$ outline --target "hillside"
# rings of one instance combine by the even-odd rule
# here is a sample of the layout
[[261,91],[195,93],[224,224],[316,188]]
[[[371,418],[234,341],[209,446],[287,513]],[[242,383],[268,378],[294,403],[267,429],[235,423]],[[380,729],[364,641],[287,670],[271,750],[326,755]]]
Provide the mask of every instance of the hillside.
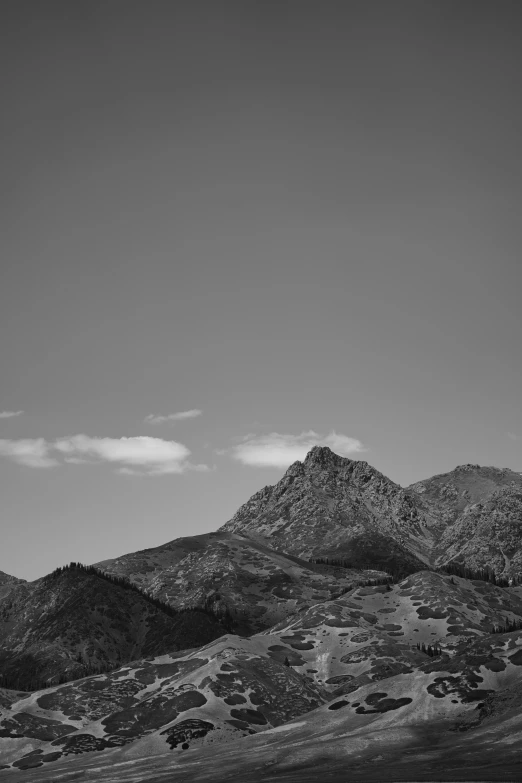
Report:
[[197,536],[177,539],[162,546],[98,563],[98,567],[111,574],[128,578],[134,583],[147,589],[150,594],[167,602],[174,607],[201,606],[228,607],[239,631],[243,633],[250,633],[267,628],[299,609],[331,598],[361,582],[386,577],[383,572],[332,568],[312,564],[271,549],[259,541],[234,533],[218,532]]
[[[417,729],[420,720],[439,727],[447,737],[451,728],[471,730],[482,725],[482,710],[489,715],[503,710],[495,699],[521,680],[522,631],[490,635],[490,626],[509,616],[522,620],[522,601],[516,591],[479,583],[421,572],[387,590],[385,586],[356,588],[341,598],[309,608],[268,631],[246,639],[231,634],[192,652],[166,655],[124,666],[120,670],[28,695],[1,712],[0,732],[10,743],[4,752],[3,763],[27,772],[36,767],[43,782],[41,767],[52,763],[52,774],[102,764],[116,765],[145,756],[157,756],[160,772],[169,770],[173,780],[188,780],[193,755],[178,755],[186,749],[197,750],[202,764],[207,746],[215,756],[222,744],[228,746],[223,768],[214,768],[214,780],[227,780],[231,774],[251,773],[254,761],[263,767],[276,739],[276,770],[297,769],[303,760],[301,746],[305,744],[307,764],[330,760],[335,764],[361,747],[352,741],[341,748],[334,737],[386,731],[385,748],[397,756],[392,726],[410,743],[423,737]],[[411,643],[416,639],[441,645],[441,655],[431,657]],[[255,760],[242,748],[251,734]],[[117,765],[113,770],[99,780],[118,780]],[[236,765],[232,771],[226,758],[235,758]],[[450,592],[454,608],[445,609]]]
[[507,486],[493,492],[482,501],[468,506],[444,532],[439,540],[435,551],[437,564],[442,565],[450,562],[459,563],[472,568],[490,568],[498,575],[510,578],[519,578],[522,573],[522,485],[518,486]]
[[25,583],[25,580],[19,579],[15,577],[0,571],[0,600],[5,597],[18,585]]
[[75,678],[106,669],[137,658],[201,645],[223,634],[226,630],[215,618],[202,612],[184,612],[173,618],[138,593],[115,584],[96,575],[72,568],[48,576],[33,583],[20,584],[6,597],[0,600],[0,648],[1,684],[9,688],[26,689],[42,687],[43,683]]
[[508,487],[517,487],[522,490],[522,474],[506,469],[468,464],[459,466],[450,472],[437,475],[425,480],[414,483],[407,489],[422,496],[423,501],[431,510],[433,514],[444,519],[445,523],[452,523],[467,507],[483,502],[496,491]]
[[452,561],[473,568],[490,567],[498,575],[502,574],[507,577],[516,577],[522,575],[522,475],[511,470],[473,465],[462,465],[452,471],[412,485],[409,489],[420,495],[432,514],[439,517],[445,526],[433,550],[432,562],[438,566]]

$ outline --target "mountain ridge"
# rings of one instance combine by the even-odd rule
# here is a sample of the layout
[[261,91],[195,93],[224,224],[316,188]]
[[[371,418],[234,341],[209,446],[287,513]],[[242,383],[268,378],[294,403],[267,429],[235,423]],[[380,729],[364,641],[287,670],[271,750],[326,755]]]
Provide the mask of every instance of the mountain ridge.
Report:
[[[262,537],[271,545],[286,546],[287,551],[304,558],[320,555],[338,556],[348,560],[356,554],[361,533],[372,541],[374,564],[378,542],[383,550],[387,546],[394,550],[394,559],[405,568],[438,567],[444,564],[445,559],[439,543],[449,541],[453,546],[451,558],[458,558],[459,524],[450,532],[447,527],[455,524],[474,502],[502,502],[501,489],[515,498],[512,517],[519,513],[517,487],[522,488],[522,475],[511,470],[467,464],[404,488],[389,479],[365,461],[348,459],[335,454],[327,447],[315,446],[302,462],[294,462],[277,484],[267,487],[252,496],[220,530]],[[513,531],[509,547],[514,567],[506,572],[510,575],[522,564],[522,536]],[[480,556],[459,558],[462,564],[477,568],[491,565],[491,547]],[[500,572],[504,556],[493,558],[495,571]],[[503,544],[501,532],[497,530],[498,550],[499,556]]]

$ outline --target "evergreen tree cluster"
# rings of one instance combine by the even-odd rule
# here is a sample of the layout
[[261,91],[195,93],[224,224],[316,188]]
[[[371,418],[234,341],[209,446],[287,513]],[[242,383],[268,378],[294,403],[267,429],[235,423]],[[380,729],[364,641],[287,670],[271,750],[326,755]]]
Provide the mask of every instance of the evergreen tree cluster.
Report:
[[29,692],[34,691],[43,690],[55,686],[64,684],[72,680],[102,674],[120,668],[121,663],[107,662],[100,662],[88,664],[82,662],[80,667],[63,672],[59,675],[49,676],[45,679],[40,676],[37,670],[29,670],[24,669],[23,673],[17,672],[13,674],[5,673],[0,674],[0,688]]
[[496,625],[492,627],[492,633],[494,634],[509,633],[515,631],[522,630],[522,620],[520,619],[511,620],[506,619],[505,625]]
[[424,642],[420,643],[418,642],[416,646],[418,650],[426,654],[431,657],[439,656],[442,655],[442,649],[435,644],[434,646],[430,645],[426,646]]
[[[351,561],[343,559],[320,557],[322,558],[309,558],[307,562],[320,565],[326,565],[348,569],[365,570],[378,570],[388,572],[390,576],[357,581],[357,586],[367,586],[388,584],[395,581],[397,577],[388,568],[377,566],[366,565],[363,567],[354,565]],[[405,575],[401,573],[400,579]]]
[[453,562],[436,569],[440,572],[470,580],[476,580],[488,582],[499,587],[505,588],[509,586],[514,586],[522,584],[522,578],[516,576],[510,577],[496,576],[495,572],[489,567],[475,569]]
[[[487,567],[475,569],[453,562],[434,570],[436,572],[456,576],[470,580],[476,580],[488,582],[499,587],[505,588],[511,586],[522,585],[522,576],[505,577],[496,575],[493,569]],[[373,568],[386,572],[390,575],[388,579],[374,580],[367,584],[383,584],[387,581],[397,582],[412,574],[412,570],[405,567],[394,568],[376,563],[362,566],[348,559],[323,557],[309,558],[308,562],[344,568],[369,570]],[[421,570],[433,570],[426,566]]]

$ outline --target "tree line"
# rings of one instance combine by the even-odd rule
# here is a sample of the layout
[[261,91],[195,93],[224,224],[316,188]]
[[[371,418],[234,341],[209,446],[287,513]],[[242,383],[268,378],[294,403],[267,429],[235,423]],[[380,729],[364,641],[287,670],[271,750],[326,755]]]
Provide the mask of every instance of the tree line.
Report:
[[101,662],[88,664],[82,662],[81,672],[77,670],[65,671],[58,675],[52,675],[44,679],[39,674],[37,669],[30,671],[25,670],[22,674],[20,672],[11,674],[7,673],[0,674],[0,688],[12,690],[29,692],[42,690],[69,682],[73,680],[101,674],[121,668],[122,663],[108,662]]
[[394,571],[388,567],[380,566],[374,566],[367,564],[363,566],[353,564],[351,560],[335,558],[321,557],[317,558],[309,558],[308,562],[314,564],[331,566],[348,569],[363,570],[377,570],[385,572],[389,576],[372,578],[365,580],[357,580],[358,586],[381,585],[396,581],[403,578],[409,574],[402,571]]
[[494,634],[509,633],[515,631],[522,630],[522,619],[508,620],[507,617],[504,625],[494,625],[491,632]]
[[442,655],[442,649],[435,644],[433,647],[430,643],[427,647],[424,642],[421,643],[417,642],[416,646],[418,650],[426,654],[431,657],[439,656]]
[[[508,577],[496,575],[491,567],[474,568],[453,562],[435,569],[431,568],[427,565],[422,569],[438,573],[442,573],[471,580],[485,581],[502,588],[513,586],[522,585],[522,576],[514,576]],[[310,563],[326,565],[350,569],[368,570],[373,569],[383,571],[390,575],[386,578],[378,580],[372,580],[367,584],[383,584],[387,582],[397,582],[416,572],[404,567],[396,568],[384,565],[374,564],[356,565],[352,560],[343,558],[318,557],[307,559]]]
[[227,631],[231,631],[234,625],[234,620],[227,605],[223,605],[215,600],[215,596],[211,596],[204,601],[203,605],[196,605],[177,609],[167,602],[153,596],[148,592],[131,581],[127,577],[110,574],[92,565],[86,565],[79,562],[71,561],[68,565],[57,568],[43,579],[47,581],[53,581],[66,572],[77,571],[98,577],[114,585],[133,592],[139,595],[151,605],[173,618],[189,613],[198,612],[205,614],[219,621]]
[[456,576],[470,580],[476,580],[488,582],[496,586],[504,588],[522,584],[522,579],[518,576],[509,577],[499,576],[495,574],[494,570],[488,567],[477,568],[473,568],[457,563],[452,562],[438,568],[437,571],[451,575]]

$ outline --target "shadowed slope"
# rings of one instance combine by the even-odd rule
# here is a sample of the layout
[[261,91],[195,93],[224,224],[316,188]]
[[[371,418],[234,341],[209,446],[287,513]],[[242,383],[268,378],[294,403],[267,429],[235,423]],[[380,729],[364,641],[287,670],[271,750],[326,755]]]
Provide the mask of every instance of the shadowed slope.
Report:
[[50,575],[33,583],[18,585],[7,597],[0,601],[0,656],[2,683],[9,687],[32,689],[42,683],[69,679],[115,666],[124,661],[169,650],[194,647],[222,635],[225,630],[215,619],[203,613],[183,613],[175,617],[170,617],[139,594],[114,584],[99,576],[74,569]]

